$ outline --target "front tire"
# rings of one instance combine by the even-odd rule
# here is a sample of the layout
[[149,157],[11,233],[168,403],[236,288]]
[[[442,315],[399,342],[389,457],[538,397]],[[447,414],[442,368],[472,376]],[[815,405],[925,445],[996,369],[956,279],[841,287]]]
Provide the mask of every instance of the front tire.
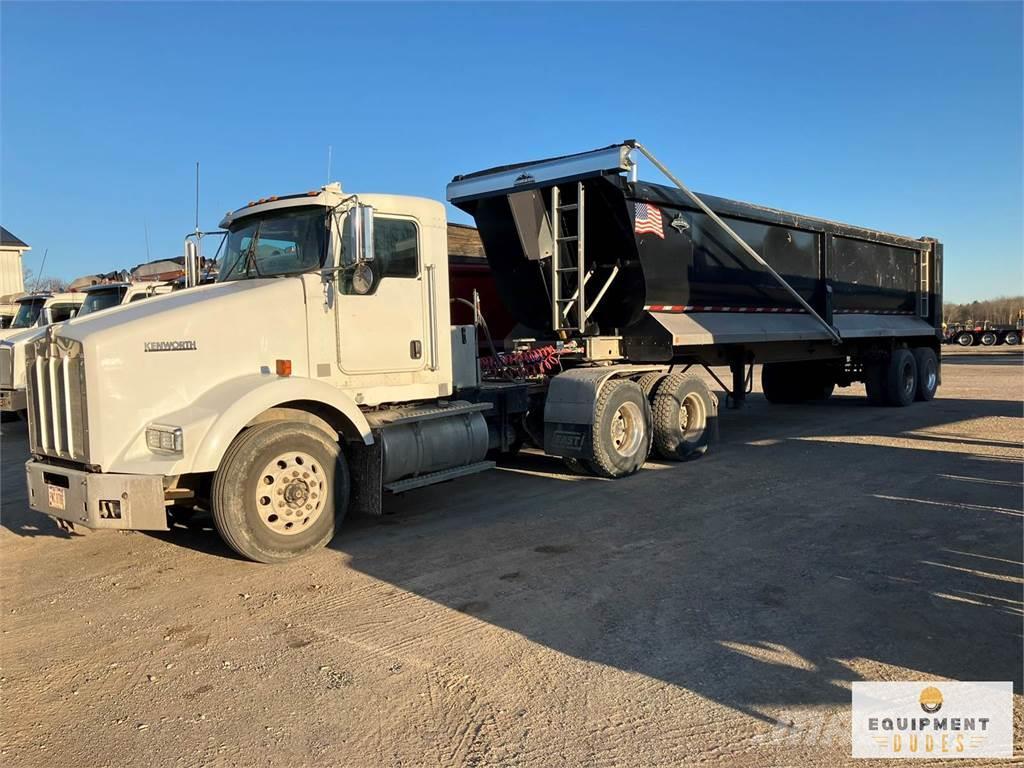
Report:
[[226,543],[243,557],[262,563],[280,563],[306,554],[327,545],[345,515],[350,487],[347,463],[336,440],[316,427],[301,422],[279,421],[256,425],[238,435],[227,450],[213,479],[211,505],[215,526]]

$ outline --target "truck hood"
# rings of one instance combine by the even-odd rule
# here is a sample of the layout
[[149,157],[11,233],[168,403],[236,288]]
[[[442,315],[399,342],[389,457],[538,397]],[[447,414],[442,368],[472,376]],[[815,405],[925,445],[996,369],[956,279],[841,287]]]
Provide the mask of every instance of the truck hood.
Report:
[[[232,380],[255,375],[275,376],[275,360],[290,359],[295,376],[309,375],[306,320],[306,283],[320,288],[320,275],[299,276],[236,281],[197,287],[106,310],[61,324],[50,337],[79,342],[83,361],[88,418],[89,462],[110,471],[135,471],[136,461],[154,461],[145,444],[145,427],[152,423],[171,424],[185,429],[186,455],[198,442],[198,435],[190,433],[211,417],[196,406],[208,392]],[[177,460],[168,458],[167,475]]]

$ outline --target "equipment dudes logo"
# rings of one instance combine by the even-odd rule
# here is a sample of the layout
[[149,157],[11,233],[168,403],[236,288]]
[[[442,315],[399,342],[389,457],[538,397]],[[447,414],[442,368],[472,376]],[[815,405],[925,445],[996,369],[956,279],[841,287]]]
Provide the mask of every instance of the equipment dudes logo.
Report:
[[854,682],[852,686],[852,753],[855,758],[947,758],[1012,757],[1012,682],[941,682],[929,683],[895,682],[890,683]]

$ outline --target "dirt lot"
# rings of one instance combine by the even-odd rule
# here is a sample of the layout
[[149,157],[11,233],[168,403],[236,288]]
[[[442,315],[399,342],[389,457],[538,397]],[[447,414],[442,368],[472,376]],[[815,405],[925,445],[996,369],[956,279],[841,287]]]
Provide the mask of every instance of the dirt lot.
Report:
[[499,471],[388,500],[384,519],[349,521],[329,549],[287,567],[264,567],[235,559],[212,530],[179,529],[163,535],[96,533],[70,537],[26,507],[22,465],[28,451],[23,427],[5,424],[2,445],[2,711],[0,757],[6,766],[243,765],[447,766],[462,765],[835,765],[848,760],[850,681],[918,679],[1015,680],[1018,754],[1021,750],[1022,584],[1022,359],[1018,350],[963,350],[947,357],[939,400],[899,410],[868,407],[858,386],[819,406],[771,406],[754,394],[743,412],[724,412],[717,451],[686,466],[654,464],[633,478],[613,483],[566,475],[556,461],[528,454]]

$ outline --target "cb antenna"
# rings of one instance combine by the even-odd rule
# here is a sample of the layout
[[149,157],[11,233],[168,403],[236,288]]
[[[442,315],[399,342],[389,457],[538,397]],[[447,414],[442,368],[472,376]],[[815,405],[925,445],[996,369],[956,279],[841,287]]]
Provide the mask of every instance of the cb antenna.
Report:
[[196,163],[195,206],[195,233],[198,235],[200,231],[199,228],[199,211],[200,189],[200,163],[197,159]]
[[44,250],[44,255],[41,264],[40,269],[33,287],[32,293],[36,293],[38,290],[40,282],[42,278],[46,260],[48,253],[48,248]]
[[332,145],[328,145],[327,162],[327,176],[326,183],[330,185],[331,179],[332,153]]
[[147,261],[151,260],[150,252],[150,248],[148,234],[148,223],[144,219],[144,223],[145,243],[146,247]]

